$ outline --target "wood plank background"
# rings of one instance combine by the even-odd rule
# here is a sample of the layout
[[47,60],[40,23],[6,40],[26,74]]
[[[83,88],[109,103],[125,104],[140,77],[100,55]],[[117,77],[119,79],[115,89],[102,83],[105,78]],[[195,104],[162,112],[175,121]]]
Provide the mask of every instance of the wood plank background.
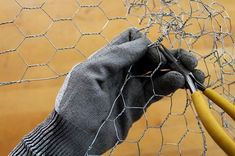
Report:
[[[0,156],[7,155],[23,136],[31,131],[35,126],[46,118],[53,108],[56,95],[63,82],[64,77],[45,81],[40,81],[2,86],[0,88]],[[44,37],[26,39],[16,52],[0,55],[0,82],[19,80],[23,74],[25,79],[50,77],[56,75],[46,67],[42,66],[35,67],[28,69],[24,75],[24,72],[27,66],[22,61],[19,56],[23,57],[27,63],[31,64],[47,62],[50,57],[49,65],[59,73],[67,72],[73,65],[84,60],[88,56],[108,42],[99,35],[97,36],[83,36],[75,48],[79,50],[62,50],[62,52],[57,52]],[[41,9],[31,10],[26,8],[14,22],[26,35],[43,33],[52,21]],[[73,45],[79,37],[79,33],[70,22],[55,22],[47,33],[49,39],[54,43],[57,48]],[[74,18],[79,21],[78,25],[82,31],[93,31],[100,30],[103,24],[107,22],[100,11],[87,8],[80,8],[79,15]],[[47,0],[46,5],[42,6],[44,10],[50,13],[50,16],[54,18],[63,17],[71,17],[76,12],[78,7],[75,0]],[[5,24],[0,26],[0,51],[14,48],[24,37],[19,33],[14,24]],[[171,116],[166,126],[162,129],[164,134],[164,141],[169,142],[177,142],[186,130],[185,122],[182,116]],[[140,143],[141,155],[154,155],[159,150],[161,142],[160,129],[149,129]],[[165,98],[149,108],[147,115],[150,124],[155,125],[160,124],[169,112],[170,108],[171,98]],[[183,155],[193,156],[200,155],[203,146],[201,136],[191,132],[186,138],[184,142],[180,147]],[[0,22],[12,20],[21,9],[17,3],[13,0],[0,0]],[[136,18],[130,18],[131,24],[123,20],[109,22],[103,34],[108,40],[112,39],[114,36],[137,22]],[[173,101],[172,111],[176,113],[182,112],[185,106],[185,102],[186,96],[184,90],[180,90],[172,97]],[[125,8],[121,7],[118,0],[110,0],[109,5],[105,5],[101,6],[109,13],[110,17],[115,16],[121,16],[126,12]],[[135,156],[138,152],[136,144],[123,143],[114,151],[114,155]],[[145,125],[145,120],[143,118],[135,124],[128,135],[128,139],[135,139],[143,132]],[[220,156],[225,155],[207,134],[208,152],[208,156]],[[235,27],[235,1],[229,0],[220,0],[219,2],[224,5],[231,17],[233,26]],[[18,0],[20,5],[28,7],[39,6],[43,3],[43,0],[28,1],[24,0]],[[178,149],[174,146],[164,146],[163,155],[179,155]],[[188,128],[197,129],[196,122],[190,109],[187,113]],[[95,0],[80,0],[79,2],[84,5],[99,2]],[[153,40],[157,35],[153,33],[149,37]],[[206,42],[200,47],[207,48]],[[234,75],[228,79],[234,80]]]

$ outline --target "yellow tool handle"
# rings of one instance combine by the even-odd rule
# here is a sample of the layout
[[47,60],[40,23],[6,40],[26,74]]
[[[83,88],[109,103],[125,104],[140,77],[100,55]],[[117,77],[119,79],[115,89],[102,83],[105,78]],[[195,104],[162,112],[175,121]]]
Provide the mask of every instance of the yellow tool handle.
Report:
[[234,120],[235,120],[235,106],[227,100],[222,96],[212,89],[211,88],[207,88],[203,93],[217,105],[221,108]]
[[192,99],[196,110],[200,119],[207,131],[213,139],[223,150],[226,153],[230,156],[235,156],[235,144],[231,138],[227,135],[223,129],[218,123],[210,111],[208,104],[207,104],[203,98],[202,94],[198,91],[192,93]]

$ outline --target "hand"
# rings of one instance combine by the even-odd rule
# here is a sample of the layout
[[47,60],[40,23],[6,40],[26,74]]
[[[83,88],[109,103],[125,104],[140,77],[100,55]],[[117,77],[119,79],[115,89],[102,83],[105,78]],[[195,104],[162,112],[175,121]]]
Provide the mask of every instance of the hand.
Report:
[[[136,28],[132,28],[125,31],[104,48],[100,50],[90,57],[84,62],[75,66],[68,74],[62,87],[56,98],[55,109],[47,119],[36,127],[30,134],[26,135],[10,154],[11,155],[83,155],[100,155],[125,139],[132,124],[142,116],[144,111],[150,104],[175,91],[179,88],[184,88],[185,82],[184,76],[175,71],[162,71],[159,69],[167,67],[167,62],[163,55],[154,48],[147,48],[151,42],[140,32]],[[189,53],[182,49],[172,50],[176,58],[190,70],[199,81],[203,81],[204,77],[203,73],[194,69],[197,65],[197,60]],[[151,74],[151,76],[143,76],[143,74]],[[155,70],[157,66],[161,68]]]
[[[131,71],[132,75],[139,74],[155,69],[159,62],[163,65],[167,64],[166,60],[163,55],[157,52],[155,48],[148,49],[148,46],[151,42],[140,32],[136,28],[131,28],[124,32],[110,43],[111,44],[97,52],[86,61],[76,66],[71,70],[59,95],[56,105],[56,111],[63,116],[62,117],[71,122],[76,126],[88,133],[91,137],[88,144],[84,144],[80,151],[87,152],[89,146],[93,140],[95,140],[89,153],[90,154],[101,154],[115,145],[116,142],[125,139],[132,124],[142,116],[143,112],[141,109],[127,109],[123,112],[124,107],[143,107],[147,104],[147,107],[152,103],[160,99],[162,95],[167,95],[185,86],[185,81],[183,76],[179,73],[175,71],[163,72],[157,72],[153,77],[155,94],[150,103],[147,103],[154,94],[153,91],[153,87],[150,79],[130,78],[123,89],[121,96],[119,92],[124,82],[129,69],[132,64],[134,64],[133,68]],[[177,58],[190,70],[192,71],[199,80],[203,81],[204,77],[202,72],[194,69],[197,65],[197,60],[189,53],[182,49],[178,49],[172,51]],[[116,133],[115,126],[117,127],[117,135]],[[115,120],[115,125],[114,127],[114,118]]]

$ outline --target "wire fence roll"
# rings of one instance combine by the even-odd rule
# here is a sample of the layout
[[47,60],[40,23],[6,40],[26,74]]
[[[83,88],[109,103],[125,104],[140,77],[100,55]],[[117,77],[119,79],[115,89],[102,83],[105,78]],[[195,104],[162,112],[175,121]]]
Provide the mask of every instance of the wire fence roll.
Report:
[[[233,22],[223,5],[214,0],[36,0],[32,1],[20,0],[9,0],[1,2],[0,9],[4,11],[6,15],[0,16],[0,88],[11,85],[29,84],[35,81],[43,81],[64,78],[73,65],[86,59],[94,52],[107,44],[118,34],[129,27],[136,27],[154,42],[161,38],[164,45],[170,49],[183,48],[196,56],[199,61],[198,67],[206,74],[205,85],[214,89],[235,105],[235,45],[233,37],[232,24]],[[152,105],[146,111],[145,107],[131,108],[125,105],[125,99],[123,95],[123,89],[128,82],[139,77],[152,80],[152,76],[158,70],[158,66],[151,74],[134,76],[128,73],[117,97],[123,100],[124,109],[112,120],[108,116],[97,132],[86,155],[95,155],[92,151],[93,146],[97,144],[96,140],[105,122],[113,122],[118,140],[115,145],[103,155],[207,155],[211,150],[213,142],[205,131],[193,107],[189,91],[181,89],[170,95],[164,96],[162,100]],[[119,138],[115,122],[121,117],[123,112],[127,110],[141,110],[144,114],[139,121],[133,125],[126,139]],[[211,110],[226,131],[231,137],[235,139],[235,125],[231,118],[212,102],[208,101]],[[152,97],[157,96],[154,91]]]

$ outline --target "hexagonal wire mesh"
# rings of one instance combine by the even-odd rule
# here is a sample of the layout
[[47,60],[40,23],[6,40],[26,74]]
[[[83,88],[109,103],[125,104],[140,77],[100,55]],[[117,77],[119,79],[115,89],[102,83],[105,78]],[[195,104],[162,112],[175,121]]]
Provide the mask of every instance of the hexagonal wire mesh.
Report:
[[[37,0],[33,1],[19,0],[9,0],[1,6],[8,15],[5,17],[0,17],[0,60],[2,67],[0,73],[0,86],[10,85],[34,81],[42,81],[50,79],[55,79],[65,76],[73,64],[84,60],[91,54],[101,47],[108,43],[116,35],[128,27],[134,26],[144,33],[155,42],[159,37],[163,37],[163,44],[170,48],[184,48],[195,55],[199,61],[199,66],[206,74],[206,79],[205,84],[215,89],[232,102],[235,103],[235,79],[234,42],[231,31],[231,20],[224,7],[215,1],[189,0],[81,0]],[[123,111],[115,118],[111,120],[107,117],[87,151],[88,156],[102,127],[105,122],[113,122],[115,127],[116,121],[126,109],[137,109],[144,112],[143,117],[136,123],[133,126],[125,140],[118,137],[118,132],[116,132],[118,140],[115,146],[109,151],[104,155],[125,155],[138,155],[150,153],[160,154],[187,154],[189,149],[193,149],[195,154],[206,155],[208,144],[203,127],[191,103],[190,94],[185,90],[179,90],[174,94],[164,97],[163,100],[154,104],[147,110],[143,107],[135,107],[131,108],[125,105],[125,100],[122,93],[125,84],[139,76],[127,75],[119,94],[117,98],[122,98],[124,106]],[[229,117],[221,110],[209,101],[211,110],[215,113],[226,131],[233,137],[235,136],[234,128]],[[150,75],[141,75],[141,77],[152,80],[153,71]],[[192,147],[192,144],[197,144],[196,148]],[[15,9],[7,10],[8,6]],[[174,125],[177,121],[181,125]],[[157,95],[153,92],[152,98]],[[180,95],[181,99],[176,98]]]

